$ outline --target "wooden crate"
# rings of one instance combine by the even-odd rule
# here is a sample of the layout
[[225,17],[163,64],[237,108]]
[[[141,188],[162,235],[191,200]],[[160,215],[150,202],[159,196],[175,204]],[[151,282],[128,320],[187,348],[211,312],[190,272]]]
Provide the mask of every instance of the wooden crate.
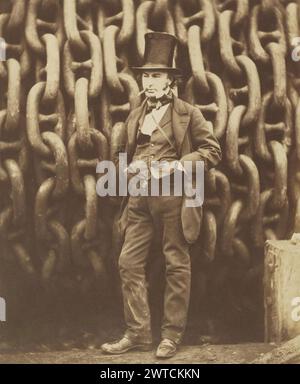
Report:
[[300,244],[295,244],[290,240],[267,240],[265,246],[264,277],[265,337],[265,342],[280,342],[294,337],[300,334]]

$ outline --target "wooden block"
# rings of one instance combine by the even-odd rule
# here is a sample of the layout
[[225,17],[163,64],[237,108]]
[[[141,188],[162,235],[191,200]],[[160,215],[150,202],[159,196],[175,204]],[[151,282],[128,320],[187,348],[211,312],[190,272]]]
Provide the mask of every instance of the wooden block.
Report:
[[265,244],[264,277],[264,293],[265,323],[265,342],[280,342],[284,340],[290,339],[300,334],[300,245],[289,240],[268,240]]

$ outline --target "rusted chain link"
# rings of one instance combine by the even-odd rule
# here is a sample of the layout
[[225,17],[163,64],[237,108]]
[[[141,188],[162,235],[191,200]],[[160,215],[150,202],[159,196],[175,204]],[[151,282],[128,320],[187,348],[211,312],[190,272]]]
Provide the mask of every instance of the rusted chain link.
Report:
[[17,269],[21,267],[27,277],[36,278],[36,271],[32,256],[32,248],[28,239],[30,233],[27,228],[30,223],[30,214],[27,207],[28,201],[27,182],[26,178],[28,174],[28,148],[24,128],[24,92],[22,85],[29,73],[30,67],[30,61],[25,41],[22,32],[25,22],[25,4],[19,0],[6,5],[0,15],[0,36],[6,41],[6,62],[0,62],[0,87],[1,91],[0,100],[0,186],[1,190],[0,219],[0,230],[1,242],[8,255],[12,255],[12,260],[15,260]]
[[[104,278],[105,273],[104,260],[105,255],[101,254],[101,227],[103,227],[103,219],[100,214],[100,203],[96,191],[96,166],[98,161],[108,159],[108,145],[107,138],[98,128],[98,121],[95,113],[96,102],[101,93],[103,85],[103,66],[105,62],[103,58],[101,41],[93,31],[91,2],[85,2],[81,5],[73,1],[66,1],[64,5],[64,16],[67,39],[64,47],[63,58],[64,85],[70,102],[69,115],[75,123],[68,132],[68,150],[70,165],[70,173],[72,189],[83,200],[78,218],[72,220],[71,239],[72,259],[75,265],[79,269],[89,270],[89,265],[97,277]],[[103,20],[99,14],[104,9],[98,9],[99,23]],[[123,37],[122,42],[127,39]]]

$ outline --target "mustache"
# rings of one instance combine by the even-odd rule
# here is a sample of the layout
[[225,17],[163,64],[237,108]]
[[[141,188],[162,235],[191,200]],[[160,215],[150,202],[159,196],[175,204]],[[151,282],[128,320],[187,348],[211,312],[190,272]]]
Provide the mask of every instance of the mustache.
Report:
[[150,88],[146,88],[144,89],[141,91],[140,91],[138,95],[142,95],[143,94],[149,90],[155,91],[154,90],[156,89]]
[[[140,91],[138,95],[140,96],[141,95],[148,91],[148,90],[157,91],[155,88],[150,88],[148,87]],[[169,85],[165,85],[167,86],[164,86],[163,90],[165,90],[171,86]]]

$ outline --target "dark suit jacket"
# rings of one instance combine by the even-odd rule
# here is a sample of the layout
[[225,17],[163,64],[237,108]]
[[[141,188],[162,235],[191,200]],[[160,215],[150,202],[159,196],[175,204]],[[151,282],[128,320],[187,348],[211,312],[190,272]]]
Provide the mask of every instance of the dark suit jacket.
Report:
[[[195,162],[203,159],[206,171],[218,164],[222,157],[220,146],[209,125],[198,108],[174,96],[172,111],[172,126],[178,154],[181,161],[189,160]],[[128,160],[128,164],[131,162],[136,148],[136,138],[138,126],[143,122],[146,110],[146,100],[142,105],[132,110],[129,115],[125,123],[125,134],[119,137],[123,137],[122,142],[117,146],[118,150],[113,155],[115,164],[118,165],[117,157],[119,152],[127,152]],[[199,236],[202,216],[202,206],[194,207],[187,207],[185,203],[185,197],[184,197],[181,211],[182,227],[186,241],[191,244],[196,241]],[[124,197],[122,201],[119,214],[119,227],[121,236],[124,236],[127,223],[127,203],[128,197]]]

